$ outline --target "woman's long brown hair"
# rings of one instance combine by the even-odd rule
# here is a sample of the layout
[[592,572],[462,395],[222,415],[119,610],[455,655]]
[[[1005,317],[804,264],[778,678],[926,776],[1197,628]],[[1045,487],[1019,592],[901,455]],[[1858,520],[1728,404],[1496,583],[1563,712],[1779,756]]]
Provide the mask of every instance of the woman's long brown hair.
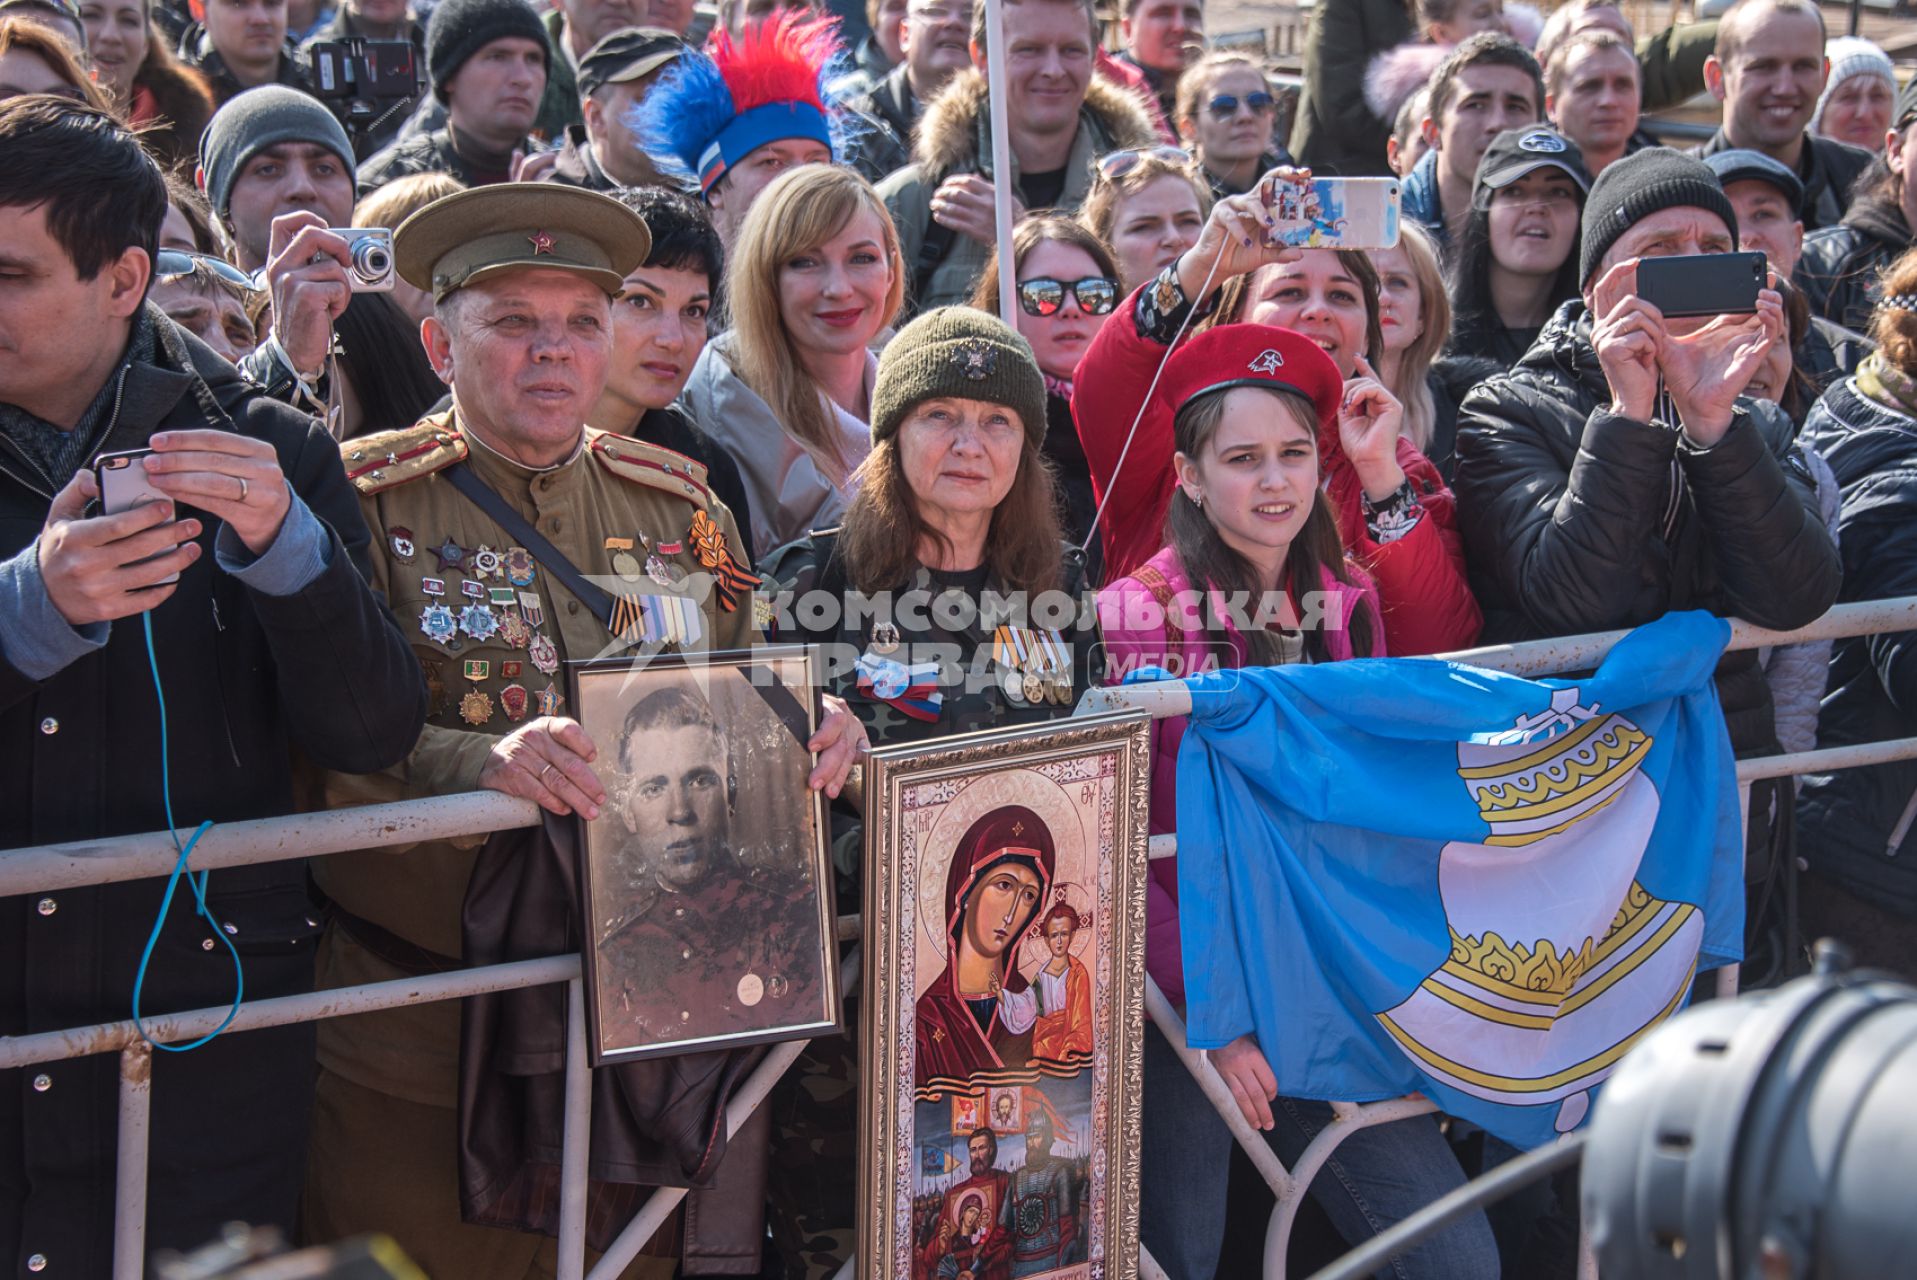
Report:
[[[895,590],[907,583],[921,563],[919,548],[924,539],[944,540],[925,520],[905,476],[896,433],[877,443],[860,469],[858,491],[845,515],[839,540],[852,586],[866,595]],[[1023,440],[1014,483],[994,510],[985,543],[985,563],[1004,590],[1033,593],[1055,589],[1060,583],[1063,535],[1056,511],[1053,476],[1049,464],[1027,434]]]
[[[1258,601],[1265,593],[1252,566],[1222,539],[1212,522],[1179,486],[1174,489],[1165,531],[1192,588],[1202,592],[1241,593],[1249,600]],[[1285,585],[1295,603],[1304,592],[1319,590],[1321,573],[1343,584],[1354,583],[1329,501],[1321,487],[1314,485],[1312,509],[1303,528],[1288,549],[1284,573]],[[1176,451],[1196,462],[1216,434],[1231,387],[1194,397],[1179,410],[1174,425]],[[1278,636],[1266,628],[1248,628],[1244,633],[1248,665],[1267,666],[1282,661]],[[1374,650],[1373,620],[1368,608],[1359,607],[1343,620],[1354,656],[1370,656]],[[1318,419],[1308,403],[1293,393],[1255,388],[1275,401],[1271,410],[1291,414],[1316,440]],[[1314,663],[1332,658],[1322,628],[1306,628],[1302,633],[1305,656]],[[1207,632],[1223,636],[1208,609],[1205,622]]]

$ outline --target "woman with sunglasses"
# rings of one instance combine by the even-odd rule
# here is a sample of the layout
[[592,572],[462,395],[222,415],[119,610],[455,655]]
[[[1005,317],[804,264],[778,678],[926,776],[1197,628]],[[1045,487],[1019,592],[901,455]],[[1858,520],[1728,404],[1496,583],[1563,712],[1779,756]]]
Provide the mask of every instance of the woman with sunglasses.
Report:
[[1128,573],[1157,551],[1172,495],[1173,422],[1162,395],[1149,393],[1168,349],[1186,328],[1244,322],[1294,329],[1332,357],[1351,397],[1383,394],[1394,408],[1357,428],[1322,432],[1318,440],[1321,469],[1342,540],[1378,586],[1387,647],[1393,655],[1424,655],[1466,648],[1476,640],[1482,616],[1467,584],[1452,494],[1431,462],[1403,436],[1403,407],[1383,386],[1376,369],[1383,354],[1378,275],[1364,252],[1283,247],[1270,205],[1277,181],[1308,182],[1309,171],[1278,169],[1253,191],[1218,203],[1198,243],[1121,305],[1121,314],[1102,327],[1076,379],[1073,411],[1103,506],[1099,521],[1108,575]]
[[1216,199],[1248,191],[1261,175],[1280,165],[1292,163],[1288,154],[1274,141],[1276,102],[1269,79],[1261,67],[1247,55],[1229,51],[1208,53],[1184,73],[1179,82],[1176,112],[1179,135],[1202,169]]
[[1129,292],[1154,276],[1196,241],[1212,202],[1209,185],[1201,178],[1188,154],[1174,147],[1160,147],[1120,150],[1101,157],[1081,215],[1083,225],[1113,250],[1122,291]]
[[[1017,329],[1030,344],[1046,385],[1046,426],[1041,451],[1052,467],[1059,492],[1065,537],[1076,546],[1089,534],[1095,504],[1089,466],[1071,417],[1070,401],[1077,369],[1103,319],[1115,309],[1120,296],[1116,265],[1108,248],[1077,222],[1059,215],[1038,215],[1022,220],[1013,233],[1018,308]],[[997,255],[995,249],[970,305],[997,315],[1000,309]],[[1095,539],[1088,549],[1087,579],[1101,580],[1102,549]]]
[[164,34],[156,32],[150,19],[147,0],[82,0],[78,14],[86,29],[92,65],[100,83],[127,121],[143,128],[142,143],[168,171],[191,167],[196,159],[198,142],[214,111],[214,96],[206,77],[196,68],[187,66],[174,55]]

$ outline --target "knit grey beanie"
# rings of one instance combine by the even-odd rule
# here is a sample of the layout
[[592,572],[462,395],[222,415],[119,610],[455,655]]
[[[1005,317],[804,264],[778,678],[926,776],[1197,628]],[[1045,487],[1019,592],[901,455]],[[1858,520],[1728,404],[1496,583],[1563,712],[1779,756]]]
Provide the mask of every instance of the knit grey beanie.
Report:
[[206,194],[216,216],[226,218],[232,189],[245,163],[261,150],[284,143],[305,143],[324,147],[340,157],[350,181],[355,178],[355,155],[344,128],[325,106],[306,93],[279,84],[252,88],[232,98],[214,114],[201,139],[198,164],[204,176]]
[[1716,173],[1703,161],[1664,147],[1652,147],[1627,156],[1605,167],[1591,187],[1583,212],[1579,280],[1588,285],[1607,251],[1635,224],[1664,209],[1686,207],[1700,208],[1720,216],[1736,243],[1738,232],[1735,210],[1724,194]]

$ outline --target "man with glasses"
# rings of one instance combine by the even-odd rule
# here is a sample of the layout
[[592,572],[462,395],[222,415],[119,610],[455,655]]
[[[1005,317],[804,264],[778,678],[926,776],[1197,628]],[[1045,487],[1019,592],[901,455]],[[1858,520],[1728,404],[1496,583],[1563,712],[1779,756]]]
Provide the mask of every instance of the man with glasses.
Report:
[[155,255],[153,281],[148,299],[180,327],[194,334],[229,363],[237,364],[257,347],[257,334],[246,307],[260,295],[252,279],[227,262],[209,255],[163,248]]
[[[1097,26],[1089,0],[1008,0],[1002,9],[1015,218],[1026,209],[1078,210],[1090,190],[1094,158],[1112,150],[1152,146],[1159,136],[1141,104],[1131,94],[1092,75]],[[969,297],[997,235],[990,153],[986,148],[988,104],[983,4],[973,14],[971,69],[958,73],[927,111],[918,131],[914,162],[878,184],[900,233],[902,254],[911,277],[908,301],[920,309],[963,302]]]
[[909,162],[911,142],[928,102],[958,73],[970,66],[970,8],[963,0],[909,0],[901,26],[901,61],[868,90],[851,98],[847,104],[879,126],[878,135],[862,145],[854,163],[867,178],[875,183]]

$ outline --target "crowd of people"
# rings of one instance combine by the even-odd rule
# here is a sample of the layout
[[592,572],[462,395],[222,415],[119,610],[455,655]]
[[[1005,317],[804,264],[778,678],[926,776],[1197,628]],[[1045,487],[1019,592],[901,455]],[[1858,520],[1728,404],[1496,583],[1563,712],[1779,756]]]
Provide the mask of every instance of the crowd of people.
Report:
[[[829,798],[841,912],[859,910],[862,837],[854,765],[869,748],[1067,716],[1085,690],[1129,673],[1421,655],[1633,626],[1691,608],[1791,631],[1843,601],[1917,594],[1912,444],[1917,432],[1917,87],[1870,41],[1832,36],[1811,0],[1738,0],[1718,18],[1641,34],[1610,0],[1565,0],[1547,14],[1498,0],[1340,0],[1314,8],[1292,131],[1278,135],[1284,86],[1257,56],[1206,49],[1203,0],[1124,0],[1111,33],[1089,0],[1004,0],[998,30],[967,0],[872,0],[845,22],[803,0],[556,0],[340,0],[0,0],[0,716],[14,745],[0,843],[28,846],[491,788],[591,821],[610,805],[599,748],[567,713],[563,665],[642,646],[597,581],[707,584],[667,648],[805,641],[858,659],[828,668],[811,785]],[[155,1062],[147,1242],[186,1249],[240,1218],[320,1241],[385,1230],[431,1275],[513,1279],[552,1272],[552,1196],[475,1214],[465,1202],[459,1009],[445,1002],[231,1036]],[[142,958],[165,885],[141,880],[5,900],[0,939],[0,1035],[124,1019],[138,971],[148,1011],[220,1004],[242,959],[247,1000],[458,969],[478,841],[465,837],[221,871],[199,912],[174,907]],[[1799,971],[1807,938],[1838,936],[1867,964],[1909,974],[1917,931],[1917,765],[1901,762],[1756,786],[1747,818],[1747,986]],[[635,1277],[712,1273],[830,1277],[855,1247],[860,1068],[855,1036],[815,1040]],[[106,1054],[9,1074],[0,1095],[0,1252],[22,1274],[105,1275],[112,1236],[116,1063]],[[1912,736],[1917,696],[1908,634],[1726,653],[1717,691],[1739,757]],[[1145,1029],[1141,1239],[1177,1280],[1250,1273],[1225,1226],[1235,1194],[1230,1132],[1162,1035]],[[1428,1115],[1353,1135],[1311,1188],[1338,1238],[1358,1243],[1514,1152]],[[1407,1278],[1571,1274],[1576,1197],[1562,1181],[1436,1234],[1395,1265]],[[1403,233],[1390,249],[1286,248],[1275,194],[1314,175],[1400,177]],[[1768,264],[1753,311],[1666,317],[1638,287],[1647,260],[1740,251]],[[1246,1119],[1289,1162],[1332,1118],[1324,1100],[1283,1097],[1255,1037],[1210,1053]],[[1175,859],[1151,867],[1147,967],[1174,1007],[1185,1000]],[[417,67],[412,91],[347,102],[333,77],[341,50]],[[93,460],[135,449],[157,501],[106,512]],[[1690,150],[1661,144],[1652,113],[1703,95],[1721,104],[1721,126]],[[1180,720],[1154,725],[1151,829],[1174,829]],[[1090,602],[1066,621],[995,626],[984,602],[1061,593]],[[793,603],[917,593],[966,604],[893,617]],[[993,171],[991,97],[1003,92],[1011,171]],[[386,272],[351,228],[391,231]],[[986,79],[989,42],[1004,42],[1005,84]],[[995,217],[998,182],[1012,185],[1012,234]],[[596,1199],[594,1240],[625,1220]]]

